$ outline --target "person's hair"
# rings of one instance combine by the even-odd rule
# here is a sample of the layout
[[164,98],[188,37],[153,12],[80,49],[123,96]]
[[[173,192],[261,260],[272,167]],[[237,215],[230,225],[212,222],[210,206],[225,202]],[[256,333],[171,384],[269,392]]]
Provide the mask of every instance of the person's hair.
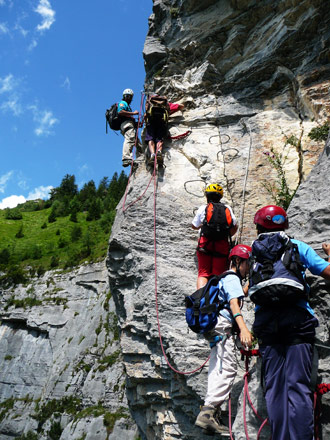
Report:
[[221,195],[219,193],[213,192],[209,192],[211,193],[206,193],[207,203],[212,202],[216,203],[220,202],[221,199]]

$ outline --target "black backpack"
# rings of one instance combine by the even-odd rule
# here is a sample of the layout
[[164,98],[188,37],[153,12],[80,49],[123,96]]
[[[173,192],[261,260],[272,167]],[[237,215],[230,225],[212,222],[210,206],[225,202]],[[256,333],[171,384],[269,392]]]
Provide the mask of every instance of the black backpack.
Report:
[[226,303],[220,302],[218,284],[220,280],[230,274],[237,276],[240,279],[239,275],[232,271],[227,271],[220,275],[211,277],[206,285],[196,291],[191,295],[185,297],[186,313],[186,321],[190,329],[194,332],[200,334],[207,333],[215,327],[220,310],[224,308],[225,304]]
[[105,114],[106,122],[106,133],[108,132],[107,129],[108,124],[109,126],[112,130],[120,130],[121,123],[123,122],[119,115],[117,110],[118,108],[118,104],[116,103],[109,107],[111,108],[106,110]]
[[169,111],[169,107],[168,102],[166,97],[157,95],[155,95],[150,97],[147,101],[146,106],[146,119],[147,123],[155,124],[159,125],[160,124],[166,125],[168,123]]
[[288,306],[293,305],[300,299],[309,300],[309,288],[304,276],[305,269],[301,261],[297,244],[293,243],[287,235],[283,232],[261,234],[254,242],[252,246],[252,257],[254,262],[250,267],[249,290],[249,296],[254,303],[261,306]]
[[205,218],[202,225],[201,230],[201,236],[208,238],[213,241],[215,241],[228,238],[230,234],[229,231],[233,224],[232,217],[229,209],[222,203],[209,202],[206,207],[205,212]]

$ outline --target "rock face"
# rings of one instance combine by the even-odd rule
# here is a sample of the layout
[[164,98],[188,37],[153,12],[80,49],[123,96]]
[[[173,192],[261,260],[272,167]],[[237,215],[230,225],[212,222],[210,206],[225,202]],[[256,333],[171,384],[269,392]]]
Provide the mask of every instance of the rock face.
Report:
[[[192,374],[183,374],[199,368],[207,359],[209,350],[205,341],[186,329],[183,298],[195,290],[197,271],[195,252],[198,234],[189,227],[195,211],[204,202],[203,191],[206,184],[213,181],[223,183],[226,201],[233,207],[239,222],[238,241],[248,243],[255,238],[253,215],[258,207],[275,202],[269,193],[283,169],[289,192],[306,180],[325,144],[311,141],[308,135],[311,128],[323,123],[329,115],[328,92],[329,84],[329,11],[325,1],[214,1],[155,1],[144,51],[146,70],[146,91],[165,94],[173,101],[180,100],[185,103],[185,111],[171,117],[170,132],[172,136],[191,130],[191,134],[183,139],[165,143],[165,169],[159,170],[155,177],[142,163],[131,177],[126,198],[120,203],[110,242],[107,264],[121,329],[121,344],[127,379],[127,396],[131,412],[139,427],[142,439],[184,439],[205,438],[193,424],[205,393],[207,367]],[[233,389],[233,429],[236,439],[246,439],[242,415],[244,363]],[[259,360],[252,368],[249,386],[252,400],[262,417],[267,417],[261,388]],[[327,230],[327,180],[319,177],[313,184],[315,193],[325,194],[321,209],[323,219],[315,231]],[[247,414],[249,435],[255,439],[261,423],[249,408]],[[297,227],[297,234],[316,248],[321,246],[316,234],[312,243],[307,231]],[[328,344],[328,329],[325,325],[326,316],[320,318],[320,341]],[[249,324],[253,321],[253,305],[247,301],[243,310]],[[323,381],[328,381],[325,356],[320,367]],[[322,308],[317,298],[314,305],[322,313],[327,304],[323,293]],[[299,215],[301,195],[297,192],[297,213],[293,215],[303,221]],[[260,438],[270,438],[269,428],[265,425]],[[307,218],[311,213],[310,198],[304,207]],[[323,153],[317,165],[322,167],[326,157]],[[273,195],[279,196],[281,187],[273,188]],[[323,433],[329,428],[324,424]]]
[[[51,272],[25,286],[1,292],[0,361],[0,438],[6,440],[14,437],[45,438],[100,440],[187,440],[209,438],[193,425],[206,391],[207,366],[200,368],[208,359],[209,349],[204,339],[188,331],[184,318],[184,297],[195,290],[197,271],[195,252],[198,235],[190,227],[195,210],[204,202],[203,190],[212,180],[224,186],[225,199],[233,208],[239,222],[237,241],[249,243],[256,236],[252,218],[256,209],[275,200],[271,196],[286,198],[301,184],[290,207],[291,226],[290,233],[308,243],[321,253],[321,242],[329,239],[329,194],[328,185],[330,145],[313,141],[307,136],[311,129],[329,118],[330,12],[327,0],[155,0],[144,50],[147,91],[167,94],[170,100],[185,102],[185,110],[171,116],[170,131],[172,136],[191,130],[189,137],[165,143],[165,167],[154,174],[143,162],[131,176],[127,193],[119,205],[110,240],[106,269],[103,263],[82,267],[69,273]],[[312,303],[319,317],[318,345],[329,346],[329,313],[328,284],[310,276],[313,287]],[[232,393],[233,432],[236,440],[245,440],[243,413],[244,362],[239,361],[238,375]],[[260,381],[260,360],[250,362],[249,389],[252,401],[263,419],[267,416]],[[330,383],[329,350],[320,346],[319,382]],[[330,436],[329,396],[323,396],[322,438]],[[250,438],[256,438],[261,423],[248,406],[246,416]],[[253,320],[253,305],[247,300],[243,312],[249,326]],[[259,439],[269,439],[269,428],[265,425]]]
[[124,387],[125,379],[118,338],[117,320],[113,300],[109,291],[107,272],[104,263],[83,266],[72,272],[64,274],[59,271],[47,272],[43,277],[31,280],[27,286],[1,292],[0,360],[1,364],[0,381],[0,438],[4,440],[33,433],[39,439],[55,438],[68,439],[120,439],[133,440],[136,436],[136,427],[129,415]]

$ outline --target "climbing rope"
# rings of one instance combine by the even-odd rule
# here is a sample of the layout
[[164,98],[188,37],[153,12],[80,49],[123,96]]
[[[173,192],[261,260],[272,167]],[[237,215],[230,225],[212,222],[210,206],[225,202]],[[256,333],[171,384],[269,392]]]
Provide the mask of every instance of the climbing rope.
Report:
[[155,297],[156,311],[157,323],[159,338],[160,343],[162,352],[166,362],[169,367],[173,371],[178,374],[185,375],[190,375],[195,373],[204,367],[210,358],[210,354],[202,365],[195,369],[191,371],[185,372],[178,370],[171,365],[165,352],[161,332],[159,314],[158,296],[157,273],[157,255],[156,232],[156,213],[157,215],[156,206],[157,184],[157,179],[155,169],[156,171],[157,155],[158,149],[157,147],[154,163],[154,171],[153,175],[154,183],[154,206],[153,210],[154,218],[154,257],[155,279]]
[[246,190],[249,167],[251,153],[252,147],[252,138],[250,126],[243,119],[240,120],[241,125],[247,129],[249,133],[250,138],[250,142],[247,161],[243,186],[243,190],[242,197],[241,207],[239,219],[239,225],[235,240],[236,244],[240,242],[241,240],[242,227],[244,219],[245,199]]
[[177,140],[182,139],[188,136],[192,133],[192,130],[187,130],[187,131],[181,134],[174,136],[168,136],[169,139],[173,140]]
[[321,399],[322,395],[328,392],[330,392],[330,384],[328,383],[323,383],[316,385],[316,389],[314,393],[314,439],[316,440],[320,440],[319,434],[319,430],[321,411]]
[[248,350],[240,349],[243,358],[245,358],[245,369],[246,371],[244,375],[244,386],[243,409],[243,418],[245,434],[247,440],[249,439],[246,416],[246,404],[248,399],[249,404],[254,413],[262,422],[257,435],[257,440],[259,440],[261,432],[263,428],[268,422],[267,418],[264,420],[259,414],[253,404],[249,394],[248,385],[248,377],[250,376],[249,367],[249,361],[252,356],[260,356],[259,350]]

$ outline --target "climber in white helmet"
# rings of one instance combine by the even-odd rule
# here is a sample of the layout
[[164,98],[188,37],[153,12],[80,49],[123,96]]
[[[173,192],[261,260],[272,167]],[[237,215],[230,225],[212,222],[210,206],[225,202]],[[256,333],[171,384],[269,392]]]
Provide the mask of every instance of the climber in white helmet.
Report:
[[124,137],[122,160],[123,166],[125,167],[130,165],[132,161],[132,151],[136,141],[137,152],[141,152],[141,143],[136,134],[137,127],[137,123],[133,117],[136,116],[140,113],[137,110],[133,112],[129,104],[133,101],[134,91],[128,88],[123,91],[123,96],[122,100],[118,103],[118,114],[122,120],[120,127],[120,131]]

